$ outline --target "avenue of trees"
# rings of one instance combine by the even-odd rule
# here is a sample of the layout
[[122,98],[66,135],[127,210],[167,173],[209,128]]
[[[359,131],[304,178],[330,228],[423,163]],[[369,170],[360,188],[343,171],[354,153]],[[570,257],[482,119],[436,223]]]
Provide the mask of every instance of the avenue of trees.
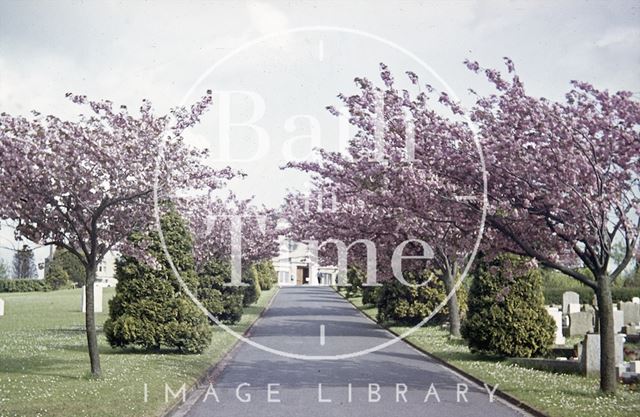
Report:
[[[355,80],[359,93],[350,96],[339,95],[350,122],[357,130],[343,153],[320,150],[317,160],[287,165],[312,174],[313,187],[308,195],[292,193],[287,199],[285,210],[292,226],[291,232],[297,239],[341,239],[349,244],[361,238],[376,241],[379,259],[388,259],[396,244],[408,239],[422,239],[430,244],[434,253],[430,268],[443,282],[449,292],[469,256],[481,223],[486,227],[480,248],[488,259],[506,253],[524,257],[529,268],[540,266],[559,271],[593,290],[597,298],[601,339],[601,389],[606,393],[615,391],[614,337],[611,286],[638,253],[640,157],[640,104],[627,92],[609,93],[584,82],[574,82],[561,103],[528,95],[510,60],[506,59],[506,75],[473,62],[464,62],[471,71],[483,74],[494,90],[486,95],[475,94],[475,103],[469,110],[429,85],[423,85],[414,73],[406,73],[416,93],[397,88],[388,67],[381,65],[382,86],[362,77]],[[337,210],[309,210],[304,201],[317,201],[332,195],[339,203]],[[460,333],[460,320],[455,315],[457,298],[453,292],[448,301],[452,335]],[[368,254],[362,244],[352,246],[349,257],[365,270]],[[386,261],[379,262],[378,281],[390,278]],[[618,244],[618,260],[613,260],[613,247]],[[409,261],[403,271],[412,271]],[[335,254],[325,250],[328,259]],[[339,115],[335,107],[328,110]]]
[[[48,268],[49,282],[58,287],[69,281],[86,286],[86,332],[92,375],[101,375],[92,292],[97,266],[110,249],[124,254],[117,264],[118,285],[104,330],[112,346],[170,347],[186,352],[202,352],[211,334],[207,317],[185,296],[187,291],[197,295],[214,318],[236,323],[245,307],[272,285],[276,275],[267,261],[277,252],[276,216],[288,219],[288,236],[297,241],[338,239],[349,245],[349,279],[355,292],[360,281],[368,300],[377,302],[382,318],[417,323],[440,303],[444,308],[436,320],[448,321],[451,337],[465,336],[475,350],[528,356],[543,352],[552,338],[551,322],[542,308],[539,268],[560,273],[593,290],[597,298],[601,351],[601,390],[615,392],[612,285],[638,255],[640,223],[640,104],[627,92],[609,93],[584,82],[574,82],[562,102],[528,95],[511,61],[506,58],[506,74],[466,61],[467,68],[486,77],[492,92],[478,95],[469,110],[408,72],[412,91],[398,88],[388,67],[381,65],[381,86],[365,78],[356,78],[357,94],[338,96],[356,132],[343,153],[319,150],[316,160],[289,163],[287,167],[311,174],[312,190],[289,194],[278,212],[256,207],[247,199],[211,197],[237,174],[229,168],[218,170],[205,165],[207,153],[186,145],[181,134],[197,123],[212,101],[210,92],[190,107],[177,108],[158,116],[146,100],[135,115],[112,103],[69,94],[70,100],[90,110],[73,122],[34,112],[30,118],[1,113],[0,219],[16,223],[16,237],[62,249]],[[498,345],[480,337],[495,329],[486,326],[486,308],[514,324],[511,338]],[[467,294],[459,278],[476,252],[482,255],[471,268],[475,281]],[[409,285],[397,282],[398,272],[391,261],[399,243],[406,242],[400,277]],[[324,247],[319,253],[321,263],[336,264],[336,248]],[[239,287],[227,287],[240,261],[242,268]],[[507,346],[520,340],[532,349],[510,351]],[[427,242],[434,253],[425,263],[424,248],[416,240]],[[188,288],[182,288],[171,270],[176,266]],[[69,261],[68,255],[83,267],[81,277]],[[154,215],[157,209],[163,233],[158,235]],[[233,254],[232,241],[242,245],[241,254]],[[375,250],[356,240],[375,241]],[[176,197],[181,190],[198,197]],[[379,286],[366,280],[372,271]]]

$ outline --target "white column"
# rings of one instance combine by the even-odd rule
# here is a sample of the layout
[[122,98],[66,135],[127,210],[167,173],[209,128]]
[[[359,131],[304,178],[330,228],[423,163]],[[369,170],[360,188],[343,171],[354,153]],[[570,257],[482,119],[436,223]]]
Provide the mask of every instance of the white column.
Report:
[[311,261],[310,261],[308,265],[309,265],[309,284],[312,285],[319,285],[318,274],[318,266],[315,262]]

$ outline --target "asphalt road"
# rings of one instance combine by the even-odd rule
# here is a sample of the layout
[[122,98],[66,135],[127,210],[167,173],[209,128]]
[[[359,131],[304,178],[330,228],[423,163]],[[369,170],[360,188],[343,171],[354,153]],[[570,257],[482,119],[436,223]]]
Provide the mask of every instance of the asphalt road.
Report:
[[[525,414],[495,397],[492,402],[486,388],[473,384],[401,341],[381,350],[352,358],[336,360],[309,360],[293,359],[273,354],[244,343],[237,348],[212,382],[195,393],[175,412],[174,416],[202,417],[206,416],[243,417],[271,416],[276,417],[355,416],[369,417],[382,416],[520,416]],[[291,287],[281,289],[264,315],[251,330],[250,339],[268,347],[292,353],[310,355],[333,355],[350,353],[373,347],[392,339],[392,335],[377,326],[331,289],[326,287]],[[321,326],[324,326],[324,341],[321,336]]]

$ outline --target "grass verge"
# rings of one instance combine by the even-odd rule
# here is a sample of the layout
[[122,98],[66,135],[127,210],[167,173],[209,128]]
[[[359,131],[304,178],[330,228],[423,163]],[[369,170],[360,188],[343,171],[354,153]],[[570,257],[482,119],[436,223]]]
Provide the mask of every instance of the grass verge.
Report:
[[[112,417],[154,417],[162,414],[172,403],[165,403],[165,383],[175,392],[184,384],[189,388],[211,366],[220,360],[236,341],[235,337],[216,327],[211,345],[202,355],[181,355],[168,351],[152,353],[131,349],[111,349],[101,331],[102,325],[107,316],[107,300],[113,296],[115,289],[104,289],[104,313],[97,314],[96,319],[99,329],[99,342],[103,377],[96,380],[89,377],[89,364],[84,329],[84,315],[80,311],[81,296],[80,289],[41,293],[9,293],[0,295],[5,301],[5,316],[0,317],[0,417],[44,416],[63,417],[71,416]],[[256,304],[245,308],[243,317],[239,323],[230,327],[241,334],[257,319],[277,290],[272,290],[264,291]],[[144,397],[144,384],[147,384],[147,402]]]
[[[498,385],[499,389],[527,404],[553,417],[583,417],[587,415],[602,417],[635,416],[640,415],[640,393],[633,391],[622,385],[615,396],[607,396],[599,393],[599,382],[597,378],[588,378],[577,375],[560,374],[524,368],[504,361],[499,358],[471,353],[463,340],[450,339],[447,331],[439,327],[427,327],[418,328],[408,339],[415,345],[490,385]],[[376,321],[377,307],[369,305],[363,305],[361,297],[347,299],[369,317]],[[409,327],[386,324],[385,327],[398,334],[404,333]]]

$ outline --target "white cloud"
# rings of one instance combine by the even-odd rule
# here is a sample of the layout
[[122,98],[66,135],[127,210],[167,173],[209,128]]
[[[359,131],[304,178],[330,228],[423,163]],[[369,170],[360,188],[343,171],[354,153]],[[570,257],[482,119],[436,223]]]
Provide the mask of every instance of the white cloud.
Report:
[[[373,1],[328,2],[308,0],[303,2],[275,1],[188,3],[134,2],[124,10],[120,3],[68,2],[0,2],[0,104],[0,111],[25,113],[32,108],[64,116],[77,114],[80,110],[63,98],[68,90],[135,106],[144,98],[150,98],[159,112],[178,103],[190,86],[212,63],[250,39],[300,26],[328,25],[358,29],[389,39],[416,54],[442,74],[457,92],[482,83],[482,78],[468,72],[461,63],[467,56],[489,66],[501,66],[501,56],[511,56],[531,94],[561,99],[570,79],[588,80],[600,88],[639,90],[640,32],[638,9],[634,2],[617,2],[615,7],[599,2],[564,2],[558,3],[409,1],[396,4]],[[291,170],[280,172],[282,143],[295,134],[281,128],[286,118],[299,113],[325,114],[324,106],[337,103],[337,92],[353,93],[352,79],[357,76],[376,76],[378,62],[385,60],[400,79],[403,70],[419,70],[414,63],[398,59],[386,47],[354,37],[297,33],[260,44],[229,60],[196,89],[197,96],[205,91],[252,89],[264,95],[268,109],[261,123],[271,133],[273,150],[264,160],[233,166],[248,173],[246,180],[235,182],[230,187],[244,195],[256,194],[258,202],[277,205],[287,188],[302,187],[305,177]],[[215,105],[192,138],[194,143],[216,146]],[[335,138],[334,120],[321,119],[324,138]],[[246,153],[247,134],[237,134],[234,146]],[[317,60],[319,39],[323,40],[323,62]],[[0,235],[10,238],[11,232],[5,228]],[[0,253],[6,260],[9,253]]]
[[595,42],[596,47],[605,48],[622,44],[628,44],[628,46],[637,48],[640,41],[640,28],[636,27],[625,27],[621,28],[614,28],[608,31]]
[[265,34],[282,31],[288,28],[288,19],[284,13],[278,9],[271,3],[253,1],[246,4],[251,21],[251,26],[258,30],[261,34]]

